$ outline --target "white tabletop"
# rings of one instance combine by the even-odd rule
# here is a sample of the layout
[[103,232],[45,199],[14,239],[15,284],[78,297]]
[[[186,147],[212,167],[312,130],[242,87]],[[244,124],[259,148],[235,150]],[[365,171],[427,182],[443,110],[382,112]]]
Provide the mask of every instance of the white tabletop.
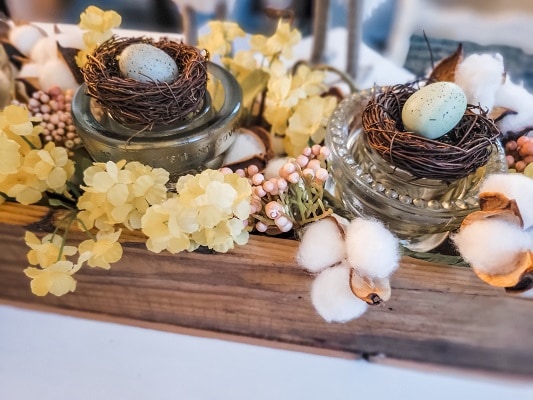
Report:
[[49,400],[74,399],[79,400],[100,399],[176,399],[199,400],[217,399],[240,400],[303,399],[307,400],[344,399],[510,399],[533,399],[533,383],[485,376],[462,372],[439,373],[380,365],[361,360],[350,360],[255,346],[246,344],[183,335],[28,310],[0,304],[0,398],[8,400],[30,399]]

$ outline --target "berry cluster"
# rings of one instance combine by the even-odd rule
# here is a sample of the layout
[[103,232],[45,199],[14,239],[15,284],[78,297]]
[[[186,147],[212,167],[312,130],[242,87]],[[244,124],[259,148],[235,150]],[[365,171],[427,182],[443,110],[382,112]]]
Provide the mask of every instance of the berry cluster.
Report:
[[533,162],[533,137],[525,135],[519,137],[515,140],[508,140],[505,145],[505,149],[508,167],[514,169],[518,172],[524,172],[527,166]]
[[53,87],[47,91],[39,90],[34,92],[28,102],[27,106],[32,116],[42,119],[40,123],[43,128],[42,138],[45,143],[49,142],[53,142],[58,146],[66,147],[69,152],[81,144],[81,140],[78,136],[71,115],[71,104],[73,93],[71,90],[63,91],[58,87]]
[[[252,186],[251,213],[255,229],[260,232],[276,233],[287,232],[294,228],[300,227],[307,223],[312,222],[330,214],[332,211],[326,208],[322,201],[324,185],[329,176],[326,166],[326,160],[330,153],[329,148],[318,145],[305,148],[299,156],[287,159],[280,168],[277,176],[267,178],[254,164],[243,170],[234,171],[239,175],[248,178]],[[228,169],[223,168],[223,172],[232,172]]]

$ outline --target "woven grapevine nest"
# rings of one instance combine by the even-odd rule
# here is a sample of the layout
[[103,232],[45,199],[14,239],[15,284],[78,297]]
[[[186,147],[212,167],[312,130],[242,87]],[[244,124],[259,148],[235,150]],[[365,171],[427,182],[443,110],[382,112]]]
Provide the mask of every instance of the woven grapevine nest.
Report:
[[[149,130],[158,125],[167,125],[180,121],[184,121],[189,119],[203,107],[206,95],[208,55],[195,47],[164,38],[157,41],[149,38],[121,38],[113,37],[103,43],[88,57],[88,61],[81,71],[87,86],[87,94],[95,99],[99,104],[105,108],[114,119],[123,124]],[[170,83],[153,81],[149,82],[142,82],[129,78],[122,77],[119,68],[118,57],[125,48],[135,43],[143,43],[150,44],[164,51],[174,59],[180,72],[177,78]]]
[[392,165],[406,171],[419,178],[439,179],[449,181],[460,179],[469,175],[488,162],[495,143],[500,133],[496,126],[481,107],[468,104],[464,115],[460,121],[450,132],[436,140],[428,139],[406,131],[403,125],[401,115],[403,106],[408,98],[419,88],[419,81],[410,83],[392,86],[377,94],[371,99],[363,112],[362,119],[364,134],[371,148]]

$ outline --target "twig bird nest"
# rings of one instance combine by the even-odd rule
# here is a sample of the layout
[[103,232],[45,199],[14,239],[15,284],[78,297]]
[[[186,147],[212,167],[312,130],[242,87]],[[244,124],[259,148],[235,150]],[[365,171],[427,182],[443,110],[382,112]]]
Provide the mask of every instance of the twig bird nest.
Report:
[[364,133],[371,148],[392,165],[406,171],[419,178],[439,179],[449,181],[460,179],[465,177],[487,163],[493,148],[492,144],[496,141],[500,133],[492,120],[487,117],[487,113],[478,106],[468,105],[463,116],[457,125],[448,133],[437,139],[429,139],[405,130],[402,121],[402,109],[406,101],[418,88],[418,82],[390,86],[382,92],[375,95],[368,104],[363,113],[362,118]]
[[[100,45],[88,58],[87,64],[83,67],[82,72],[87,88],[87,93],[109,112],[112,117],[122,124],[150,129],[157,125],[166,125],[189,119],[202,108],[205,100],[207,79],[207,55],[197,48],[165,38],[155,41],[149,38],[119,38],[113,37]],[[119,68],[119,56],[128,46],[140,43],[149,44],[165,52],[174,60],[178,68],[179,73],[176,78],[169,82],[154,80],[142,81],[128,77],[124,77]]]

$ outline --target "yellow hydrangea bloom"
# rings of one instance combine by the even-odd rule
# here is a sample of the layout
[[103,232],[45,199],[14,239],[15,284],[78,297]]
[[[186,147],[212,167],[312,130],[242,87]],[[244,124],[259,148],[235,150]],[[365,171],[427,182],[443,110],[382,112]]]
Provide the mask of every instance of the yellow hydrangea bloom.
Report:
[[[29,112],[25,107],[17,105],[7,105],[0,113],[0,129],[10,140],[14,140],[20,147],[19,152],[20,150],[21,155],[25,155],[34,148],[41,148],[41,142],[39,136],[43,129],[39,124],[35,125],[32,123],[37,122],[41,122],[39,118],[31,117]],[[32,144],[30,145],[26,142],[28,141]],[[26,140],[21,137],[24,136]]]
[[240,28],[238,24],[234,22],[224,21],[209,21],[208,26],[211,31],[207,34],[199,37],[198,42],[198,47],[205,49],[211,54],[225,56],[231,54],[232,50],[232,41],[239,37],[243,37],[247,34]]
[[47,190],[47,186],[45,182],[40,180],[32,173],[30,173],[20,168],[16,173],[4,176],[2,180],[0,177],[0,192],[5,193],[8,197],[15,198],[16,201],[24,205],[34,204],[42,198],[42,193]]
[[74,165],[73,161],[69,159],[67,149],[63,147],[56,147],[53,142],[49,142],[43,149],[30,151],[25,158],[23,167],[26,172],[34,174],[37,178],[46,183],[47,189],[50,189],[57,193],[63,193],[66,189],[67,181],[74,175]]
[[121,16],[113,10],[105,11],[95,6],[92,5],[87,7],[80,17],[79,27],[83,30],[88,30],[98,32],[105,32],[117,27],[121,24],[122,20]]
[[80,255],[76,264],[70,261],[58,261],[43,269],[31,267],[25,268],[24,273],[32,280],[30,284],[32,292],[38,296],[44,296],[49,293],[57,296],[61,296],[69,292],[73,292],[76,288],[76,280],[71,276],[80,269],[82,264],[92,255],[88,252]]
[[279,20],[275,33],[269,37],[262,35],[253,35],[251,38],[250,43],[253,49],[261,53],[267,58],[280,55],[288,59],[292,58],[292,52],[293,46],[300,42],[301,38],[301,33],[296,29],[291,29],[290,22]]
[[235,174],[225,174],[215,170],[206,170],[199,174],[183,176],[178,181],[176,185],[178,195],[159,205],[150,207],[142,219],[142,231],[148,236],[147,247],[150,251],[159,252],[165,249],[173,253],[185,250],[192,251],[200,245],[208,247],[217,251],[226,251],[233,247],[235,243],[244,244],[248,239],[248,233],[246,229],[246,222],[251,210],[250,202],[252,191],[248,180]]
[[316,143],[320,143],[324,138],[328,119],[335,108],[337,103],[336,98],[329,96],[324,97],[318,96],[313,96],[299,102],[295,109],[293,114],[289,119],[287,128],[285,133],[290,144],[286,149],[292,157],[301,153],[302,149],[308,145],[309,139]]
[[[31,249],[26,256],[31,265],[38,265],[44,268],[46,268],[58,261],[62,261],[66,260],[66,256],[70,256],[76,254],[78,248],[71,246],[63,245],[63,236],[56,234],[48,234],[41,239],[38,238],[34,233],[27,231],[24,238],[26,245]],[[61,258],[58,256],[61,252]]]
[[0,174],[4,175],[16,173],[20,166],[21,166],[22,158],[19,152],[20,146],[17,142],[8,138],[6,134],[0,131]]
[[86,240],[80,243],[79,248],[80,253],[90,252],[91,255],[87,262],[90,267],[98,267],[106,269],[110,269],[110,264],[118,261],[122,258],[123,250],[121,244],[117,241],[120,238],[121,230],[111,231],[107,232],[103,231],[99,231],[96,236],[96,240],[92,239]]
[[141,218],[150,205],[160,203],[167,199],[167,193],[166,184],[169,178],[168,172],[162,169],[149,167],[137,162],[127,163],[123,160],[116,163],[110,161],[106,163],[95,163],[84,171],[84,181],[87,185],[81,187],[86,191],[78,200],[79,218],[88,230],[94,226],[104,231],[111,230],[117,224],[122,224],[131,229],[141,229]]

